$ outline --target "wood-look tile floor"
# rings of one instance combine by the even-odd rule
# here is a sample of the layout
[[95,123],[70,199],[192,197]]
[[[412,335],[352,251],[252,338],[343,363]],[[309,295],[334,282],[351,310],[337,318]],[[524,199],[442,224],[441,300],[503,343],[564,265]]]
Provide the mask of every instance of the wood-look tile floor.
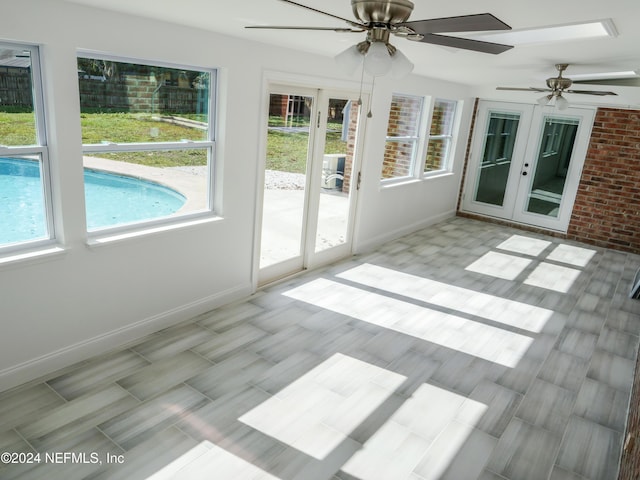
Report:
[[40,463],[0,466],[0,479],[226,479],[517,480],[616,479],[640,334],[640,303],[627,297],[640,257],[466,219],[456,218],[387,244],[372,252],[273,286],[245,299],[153,335],[124,348],[86,361],[41,380],[0,394],[0,451],[40,455]]

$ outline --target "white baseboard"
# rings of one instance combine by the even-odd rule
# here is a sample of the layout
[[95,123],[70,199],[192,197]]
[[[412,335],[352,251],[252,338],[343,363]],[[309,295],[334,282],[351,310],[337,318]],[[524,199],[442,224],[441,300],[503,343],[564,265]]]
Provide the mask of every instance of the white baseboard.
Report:
[[354,253],[358,254],[370,251],[378,247],[383,244],[409,234],[413,233],[422,229],[441,222],[456,216],[456,210],[452,210],[442,214],[425,219],[419,221],[396,230],[388,231],[383,234],[358,243],[354,248]]
[[0,372],[0,392],[34,380],[42,381],[44,377],[88,358],[121,348],[135,340],[165,328],[190,319],[226,304],[250,295],[253,291],[251,284],[246,284],[195,301],[150,317],[126,326],[66,347],[20,364],[5,369]]

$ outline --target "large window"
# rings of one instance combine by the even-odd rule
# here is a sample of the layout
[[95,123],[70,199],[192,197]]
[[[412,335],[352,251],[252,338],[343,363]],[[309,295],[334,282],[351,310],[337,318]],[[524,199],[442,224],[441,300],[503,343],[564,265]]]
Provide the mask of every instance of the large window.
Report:
[[49,169],[43,110],[42,91],[37,47],[0,43],[0,250],[6,251],[15,247],[30,246],[40,242],[49,240],[54,237],[50,194]]
[[436,99],[433,103],[431,116],[429,120],[429,104],[424,97],[393,94],[389,117],[384,158],[381,177],[383,181],[419,178],[423,175],[431,175],[436,172],[450,171],[450,159],[453,141],[457,101]]
[[84,159],[87,226],[90,232],[115,227],[128,227],[212,210],[212,180],[214,147],[213,124],[214,113],[215,71],[186,67],[141,63],[129,63],[116,58],[86,56],[78,57],[78,68]]

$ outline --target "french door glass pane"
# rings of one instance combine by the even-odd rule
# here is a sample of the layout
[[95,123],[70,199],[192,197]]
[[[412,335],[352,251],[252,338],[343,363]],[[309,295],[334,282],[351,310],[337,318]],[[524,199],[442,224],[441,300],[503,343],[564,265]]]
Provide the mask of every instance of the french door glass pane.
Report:
[[511,165],[517,131],[521,115],[499,112],[490,112],[488,125],[485,138],[483,154],[475,197],[475,201],[499,206],[503,205],[507,182]]
[[310,136],[309,132],[312,101],[312,97],[282,94],[271,94],[267,130],[267,151],[262,228],[260,269],[301,255],[305,198],[306,175]]
[[557,217],[562,199],[579,123],[578,119],[545,117],[543,131],[537,157],[532,181],[529,187],[527,206],[526,211],[552,217]]
[[316,236],[315,251],[321,251],[342,244],[346,242],[349,214],[349,194],[351,186],[350,179],[355,149],[356,133],[359,111],[357,100],[330,99],[329,104],[321,180],[317,232]]

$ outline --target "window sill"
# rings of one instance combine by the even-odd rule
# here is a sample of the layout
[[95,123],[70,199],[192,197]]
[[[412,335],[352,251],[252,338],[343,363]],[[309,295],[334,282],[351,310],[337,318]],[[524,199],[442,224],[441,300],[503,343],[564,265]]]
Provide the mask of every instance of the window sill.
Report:
[[423,180],[428,180],[440,178],[450,177],[454,175],[454,173],[450,171],[440,170],[441,171],[436,171],[425,173],[423,176]]
[[20,266],[27,264],[32,264],[37,263],[61,256],[67,252],[64,248],[58,245],[50,245],[26,250],[6,252],[6,254],[0,255],[0,268]]
[[168,232],[221,221],[223,217],[217,216],[202,217],[187,219],[173,223],[157,225],[133,229],[124,230],[120,229],[113,231],[100,231],[90,233],[87,243],[88,247],[96,247],[116,244],[155,235],[159,235]]
[[436,171],[425,174],[421,178],[411,177],[405,177],[394,179],[386,179],[381,182],[380,186],[382,190],[402,186],[417,184],[434,179],[450,177],[454,175],[454,173],[450,171]]

